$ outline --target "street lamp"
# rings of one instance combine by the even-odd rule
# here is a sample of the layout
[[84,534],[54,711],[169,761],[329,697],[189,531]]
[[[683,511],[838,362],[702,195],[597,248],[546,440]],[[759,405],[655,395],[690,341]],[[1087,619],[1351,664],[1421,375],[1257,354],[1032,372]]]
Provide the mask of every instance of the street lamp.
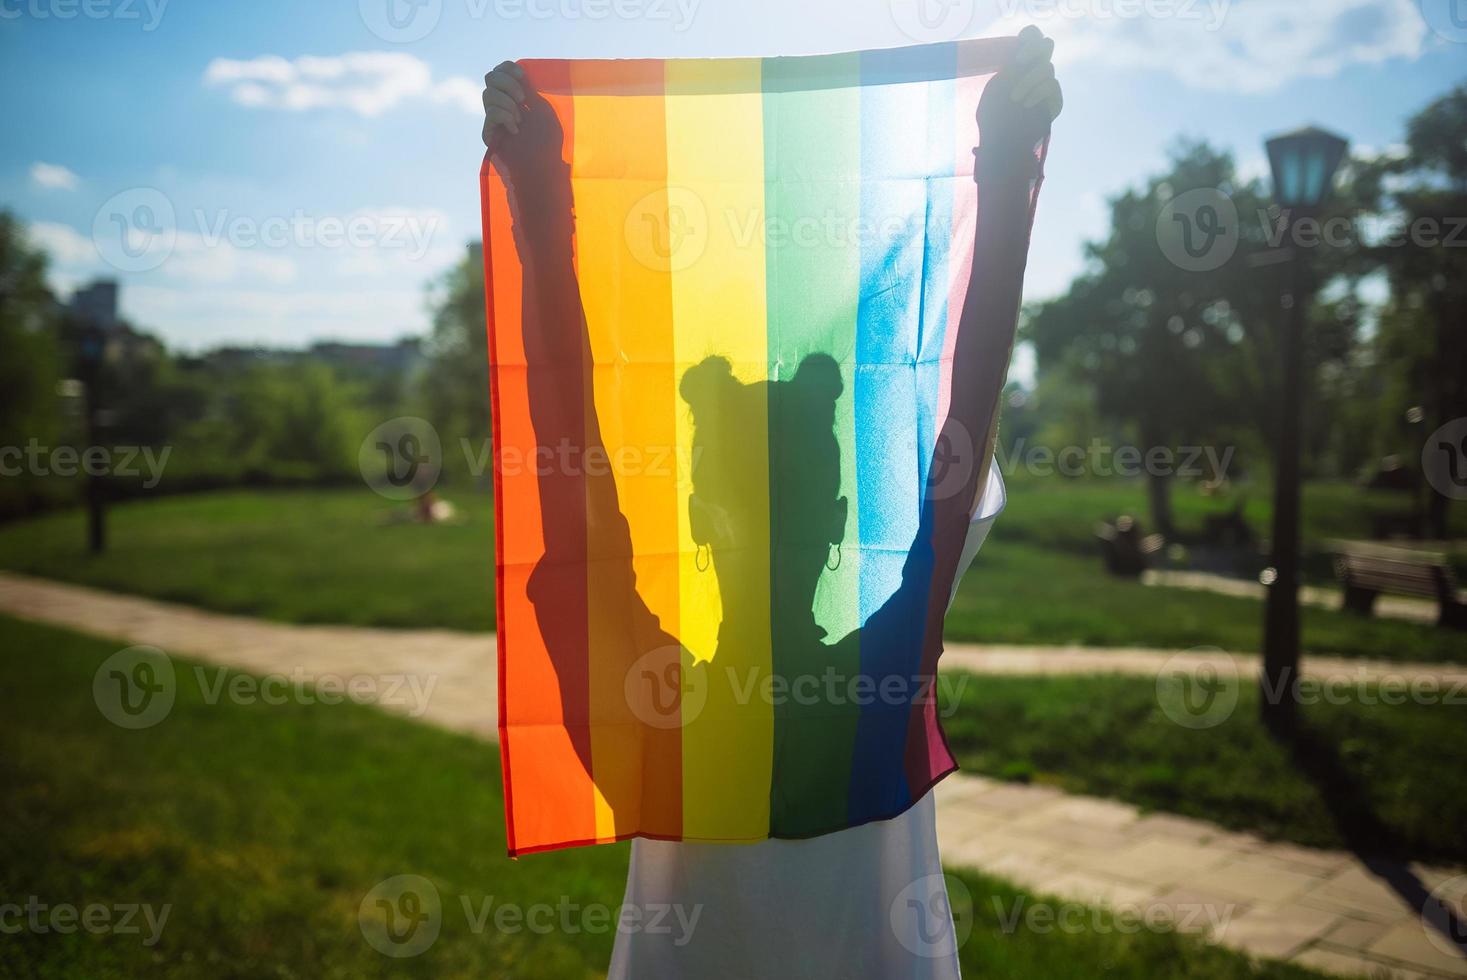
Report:
[[[85,391],[85,443],[87,447],[99,445],[103,414],[101,406],[101,391],[106,339],[103,329],[94,323],[86,322],[80,327],[77,352],[81,377]],[[105,550],[106,534],[105,507],[105,489],[102,476],[87,468],[86,498],[88,507],[88,542],[90,553],[99,554]]]
[[1348,141],[1319,127],[1307,127],[1273,137],[1265,143],[1273,176],[1275,197],[1279,204],[1286,209],[1314,214],[1327,198],[1332,186],[1334,175],[1348,148]]
[[[1260,706],[1264,723],[1272,731],[1282,735],[1292,731],[1296,720],[1295,682],[1299,669],[1298,580],[1300,521],[1300,444],[1302,397],[1304,384],[1303,344],[1311,287],[1306,250],[1296,240],[1292,250],[1292,281],[1286,305],[1291,312],[1284,339],[1284,369],[1276,454],[1271,566],[1265,576],[1267,594]],[[1316,127],[1308,127],[1268,139],[1266,143],[1277,203],[1284,209],[1283,220],[1291,226],[1302,218],[1316,219],[1331,190],[1335,174],[1348,146],[1347,140]]]

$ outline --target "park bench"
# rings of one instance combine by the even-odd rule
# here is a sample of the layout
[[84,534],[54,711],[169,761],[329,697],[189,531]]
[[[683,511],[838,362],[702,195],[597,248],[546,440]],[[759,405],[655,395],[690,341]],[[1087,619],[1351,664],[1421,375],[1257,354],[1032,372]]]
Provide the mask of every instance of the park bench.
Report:
[[1440,606],[1439,625],[1459,629],[1467,628],[1467,605],[1462,602],[1452,570],[1443,557],[1429,554],[1413,554],[1402,549],[1378,550],[1346,550],[1337,555],[1335,562],[1336,573],[1344,588],[1344,609],[1364,615],[1370,615],[1376,597],[1381,592],[1436,600]]
[[1138,578],[1147,570],[1153,557],[1165,547],[1165,538],[1159,534],[1143,535],[1139,522],[1129,515],[1124,515],[1111,522],[1103,522],[1096,527],[1095,536],[1100,545],[1104,564],[1108,572],[1121,577]]

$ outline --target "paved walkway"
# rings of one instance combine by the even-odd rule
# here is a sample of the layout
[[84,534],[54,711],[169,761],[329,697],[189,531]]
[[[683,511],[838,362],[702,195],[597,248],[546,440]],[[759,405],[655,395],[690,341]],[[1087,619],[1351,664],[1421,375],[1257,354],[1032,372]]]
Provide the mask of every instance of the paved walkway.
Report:
[[[1063,675],[1117,673],[1156,677],[1164,670],[1195,670],[1210,666],[1216,674],[1252,678],[1258,675],[1262,660],[1255,654],[1232,654],[1216,648],[1195,648],[1181,652],[1139,648],[1058,647],[946,643],[941,666],[946,670],[963,670],[981,674],[1016,675]],[[1408,662],[1307,655],[1303,659],[1303,676],[1329,686],[1361,682],[1402,684],[1419,683],[1435,685],[1438,693],[1446,694],[1454,688],[1467,697],[1467,665]]]
[[[1362,860],[1351,854],[1281,844],[1163,813],[1146,815],[1125,804],[957,773],[938,786],[939,834],[946,863],[990,871],[1031,890],[1074,903],[998,909],[1001,921],[1016,915],[1013,928],[1091,926],[1082,903],[1107,905],[1200,932],[1229,947],[1341,974],[1403,977],[1467,977],[1467,958],[1442,935],[1441,907],[1432,892],[1460,911],[1467,906],[1467,875],[1460,870]],[[432,694],[425,703],[383,704],[443,727],[492,739],[496,701],[493,635],[274,624],[0,572],[0,611],[261,674],[278,673],[306,678],[374,676],[389,682],[408,674]],[[1229,669],[1236,661],[1221,653],[953,646],[944,658],[953,668],[1005,674],[1123,672],[1152,675],[1176,657]],[[1327,677],[1431,676],[1446,682],[1467,676],[1463,668],[1315,658],[1305,660],[1309,672]]]
[[[1036,892],[1068,901],[1111,906],[1147,922],[1165,919],[1228,947],[1337,974],[1403,978],[1467,976],[1467,958],[1423,919],[1422,909],[1436,914],[1441,907],[1430,895],[1434,890],[1460,914],[1467,905],[1467,876],[1461,870],[1373,861],[1368,865],[1352,854],[1269,842],[1253,835],[1226,831],[1208,823],[1165,814],[1144,814],[1124,803],[1069,795],[1048,787],[1011,784],[958,774],[938,786],[939,837],[945,865],[978,867]],[[1061,904],[1045,913],[1051,922],[1091,922],[1081,909]]]
[[[1260,582],[1197,571],[1151,569],[1143,572],[1141,580],[1144,585],[1210,592],[1234,597],[1264,600],[1268,590]],[[1372,616],[1434,625],[1439,619],[1440,607],[1435,601],[1390,595],[1378,595],[1372,611]],[[1303,605],[1336,611],[1343,609],[1343,591],[1336,587],[1303,585],[1299,590],[1299,601]]]
[[432,690],[424,711],[411,701],[383,704],[384,709],[422,715],[423,721],[492,739],[497,729],[497,676],[494,634],[437,630],[390,630],[341,626],[291,625],[206,611],[191,607],[0,572],[0,612],[131,644],[143,644],[208,663],[260,674],[283,674],[290,678],[377,678],[384,694],[403,676],[416,678],[419,690]]

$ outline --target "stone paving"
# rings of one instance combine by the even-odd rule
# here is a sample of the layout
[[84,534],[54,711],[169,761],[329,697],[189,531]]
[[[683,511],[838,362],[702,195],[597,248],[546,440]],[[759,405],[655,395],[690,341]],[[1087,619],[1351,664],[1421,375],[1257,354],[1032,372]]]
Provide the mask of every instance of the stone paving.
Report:
[[[1462,870],[1361,860],[1353,854],[1275,843],[1192,819],[1143,812],[1122,803],[955,773],[938,787],[939,836],[946,864],[979,868],[1061,901],[1055,906],[1036,900],[1017,914],[1053,916],[1036,922],[1091,922],[1083,906],[1106,906],[1153,921],[1163,919],[1229,947],[1342,975],[1411,978],[1467,977],[1467,925],[1460,917],[1467,906],[1467,874]],[[428,699],[382,706],[449,729],[493,739],[497,701],[493,635],[430,630],[414,631],[276,624],[0,572],[0,612],[261,674],[280,674],[310,680],[332,677],[415,678]],[[953,644],[944,656],[944,667],[999,674],[1123,672],[1154,676],[1170,662],[1254,672],[1256,659],[1205,651],[1098,650],[1078,648],[982,647]],[[1306,658],[1307,673],[1349,679],[1429,676],[1445,684],[1467,679],[1463,667]],[[1442,921],[1443,908],[1455,909],[1456,920]],[[1455,925],[1456,944],[1443,935]]]
[[[1180,652],[1138,648],[1053,647],[1047,646],[981,645],[948,642],[940,662],[944,670],[963,670],[981,674],[1056,675],[1119,673],[1156,677],[1164,670],[1195,671],[1209,666],[1216,676],[1234,675],[1241,679],[1257,677],[1262,662],[1256,654],[1230,653],[1216,648],[1200,647]],[[1419,663],[1310,655],[1303,657],[1303,676],[1324,684],[1345,685],[1361,682],[1389,682],[1400,685],[1416,682],[1435,686],[1436,693],[1467,695],[1467,666],[1457,664]]]
[[[1368,867],[1352,854],[1271,842],[1203,822],[1165,814],[1145,814],[1124,803],[1069,795],[1048,787],[1012,784],[956,773],[937,787],[939,834],[945,865],[977,867],[1043,895],[1066,901],[1108,906],[1141,922],[1170,921],[1181,929],[1203,933],[1211,941],[1261,957],[1281,959],[1327,972],[1380,978],[1467,977],[1467,960],[1456,946],[1425,923],[1419,908],[1438,909],[1432,891],[1460,916],[1467,905],[1467,875],[1458,869],[1374,862]],[[1091,921],[1080,909],[1059,904],[1035,922]]]
[[[1262,601],[1266,598],[1267,588],[1259,582],[1196,571],[1152,569],[1144,572],[1141,580],[1145,585],[1207,592]],[[1371,614],[1376,617],[1430,624],[1436,623],[1439,616],[1439,604],[1434,601],[1391,595],[1379,595]],[[1343,608],[1343,591],[1337,587],[1304,585],[1299,588],[1299,600],[1302,605],[1337,611]]]
[[210,612],[191,607],[0,572],[0,612],[131,644],[147,645],[214,665],[231,667],[261,675],[282,674],[291,679],[373,677],[384,694],[403,676],[415,677],[419,690],[432,691],[425,704],[383,702],[384,709],[422,715],[422,720],[450,729],[493,739],[497,726],[497,676],[494,634],[433,630],[390,630],[342,626],[293,625]]

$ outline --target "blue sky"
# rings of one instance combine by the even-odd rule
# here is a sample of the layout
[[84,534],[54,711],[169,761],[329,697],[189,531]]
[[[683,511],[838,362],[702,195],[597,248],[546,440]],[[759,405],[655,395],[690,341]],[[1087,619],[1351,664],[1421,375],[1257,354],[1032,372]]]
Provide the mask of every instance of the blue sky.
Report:
[[97,274],[121,278],[125,314],[177,348],[196,350],[223,343],[298,346],[320,338],[384,340],[426,329],[424,290],[477,234],[478,91],[483,73],[504,58],[537,56],[693,56],[810,53],[1012,32],[1030,21],[1054,36],[1068,103],[1054,140],[1030,266],[1029,298],[1053,295],[1081,268],[1081,242],[1105,228],[1105,198],[1162,165],[1168,147],[1185,134],[1233,149],[1246,172],[1263,173],[1262,135],[1310,121],[1328,126],[1373,149],[1398,143],[1408,115],[1467,77],[1467,0],[848,0],[839,4],[757,0],[259,0],[0,0],[0,73],[6,95],[6,138],[0,148],[0,205],[18,212],[54,258],[53,280],[61,293]]

